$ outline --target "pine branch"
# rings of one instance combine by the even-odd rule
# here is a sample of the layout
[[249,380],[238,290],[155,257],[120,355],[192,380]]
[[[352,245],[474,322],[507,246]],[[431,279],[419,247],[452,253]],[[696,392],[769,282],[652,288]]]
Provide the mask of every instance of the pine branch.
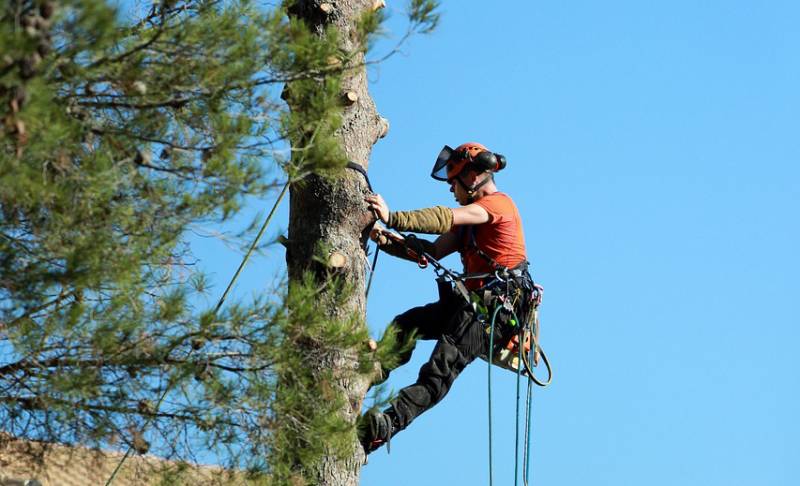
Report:
[[[51,397],[44,398],[32,396],[0,396],[0,403],[13,404],[27,410],[34,410],[47,411],[54,405],[64,406],[70,409],[92,412],[105,412],[123,415],[134,415],[152,419],[167,419],[196,423],[204,423],[203,419],[196,414],[190,414],[173,412],[157,411],[149,407],[141,401],[135,406],[107,405],[82,401],[74,401]],[[241,425],[234,421],[220,420],[217,424],[237,427]]]

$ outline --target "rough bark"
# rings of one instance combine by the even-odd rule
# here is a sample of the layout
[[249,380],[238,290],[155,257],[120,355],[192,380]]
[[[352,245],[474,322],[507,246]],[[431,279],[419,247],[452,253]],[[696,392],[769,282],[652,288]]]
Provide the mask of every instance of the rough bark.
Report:
[[[332,318],[341,318],[355,314],[365,318],[365,257],[363,245],[373,218],[362,198],[368,191],[366,182],[361,174],[351,170],[335,179],[311,176],[291,188],[287,260],[290,283],[299,279],[312,265],[313,258],[320,244],[336,253],[336,272],[354,286],[355,291],[342,300],[342,295],[322,295],[318,303],[319,311]],[[356,68],[346,71],[342,84],[342,97],[346,101],[342,118],[343,124],[336,134],[348,159],[367,168],[372,146],[383,135],[385,122],[379,116],[368,90],[366,70],[363,66],[363,55],[358,55],[351,62]],[[310,364],[319,374],[329,370],[340,370],[334,384],[338,392],[347,397],[347,405],[337,412],[351,423],[355,423],[369,386],[369,379],[355,373],[358,366],[358,349],[333,349],[323,347],[308,351],[317,358]],[[298,0],[289,11],[318,29],[331,22],[340,30],[341,50],[352,53],[360,50],[354,30],[356,22],[363,11],[374,8],[374,0],[342,0],[326,3],[323,9],[320,2]],[[359,474],[364,458],[360,445],[354,444],[355,455],[342,459],[328,454],[315,474],[314,484],[329,485],[355,485],[359,483]]]

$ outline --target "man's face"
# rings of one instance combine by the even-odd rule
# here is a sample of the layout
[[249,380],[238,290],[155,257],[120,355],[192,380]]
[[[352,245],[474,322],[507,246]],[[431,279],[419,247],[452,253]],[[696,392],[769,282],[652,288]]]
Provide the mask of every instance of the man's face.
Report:
[[454,198],[460,205],[464,205],[463,201],[463,193],[465,192],[458,181],[454,178],[449,180],[450,188],[450,192],[454,194]]
[[[471,187],[476,181],[476,174],[472,171],[466,170],[457,176],[449,181],[450,185],[450,192],[454,194],[455,199],[460,205],[465,206],[469,204],[469,195],[465,187]],[[459,177],[463,184],[458,181]]]

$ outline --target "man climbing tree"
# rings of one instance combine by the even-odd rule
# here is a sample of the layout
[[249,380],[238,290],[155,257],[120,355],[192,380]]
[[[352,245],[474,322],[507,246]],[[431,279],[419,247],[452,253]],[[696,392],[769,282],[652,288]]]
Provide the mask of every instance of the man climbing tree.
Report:
[[[410,235],[404,238],[378,227],[370,234],[384,251],[398,257],[420,261],[427,255],[438,260],[456,251],[460,253],[464,268],[463,282],[455,282],[460,292],[450,286],[440,287],[440,299],[436,302],[410,309],[395,318],[388,333],[400,347],[416,338],[436,340],[436,345],[428,362],[421,368],[416,383],[402,389],[389,408],[382,412],[370,411],[361,419],[360,436],[366,454],[374,451],[444,397],[461,371],[477,357],[493,354],[517,333],[518,326],[533,317],[534,286],[529,273],[521,217],[512,199],[497,189],[493,174],[506,166],[505,158],[476,143],[465,143],[453,150],[445,145],[434,166],[431,177],[448,183],[460,207],[452,208],[440,206],[412,211],[391,211],[379,193],[365,197],[370,207],[390,229],[441,235],[433,243]],[[490,350],[490,328],[486,311],[499,305],[503,307],[494,330],[494,350]],[[408,362],[414,345],[403,351],[398,364]],[[391,368],[384,363],[381,381],[388,377]],[[514,322],[514,313],[521,322]]]

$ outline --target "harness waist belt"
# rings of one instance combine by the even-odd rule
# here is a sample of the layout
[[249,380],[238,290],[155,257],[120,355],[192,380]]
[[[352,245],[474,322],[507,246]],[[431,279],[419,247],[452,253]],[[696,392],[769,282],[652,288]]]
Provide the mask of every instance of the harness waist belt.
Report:
[[524,262],[512,269],[505,268],[492,273],[487,272],[483,273],[470,273],[464,274],[460,277],[466,280],[471,279],[481,279],[489,277],[499,277],[504,273],[513,278],[519,278],[528,277],[528,262]]

